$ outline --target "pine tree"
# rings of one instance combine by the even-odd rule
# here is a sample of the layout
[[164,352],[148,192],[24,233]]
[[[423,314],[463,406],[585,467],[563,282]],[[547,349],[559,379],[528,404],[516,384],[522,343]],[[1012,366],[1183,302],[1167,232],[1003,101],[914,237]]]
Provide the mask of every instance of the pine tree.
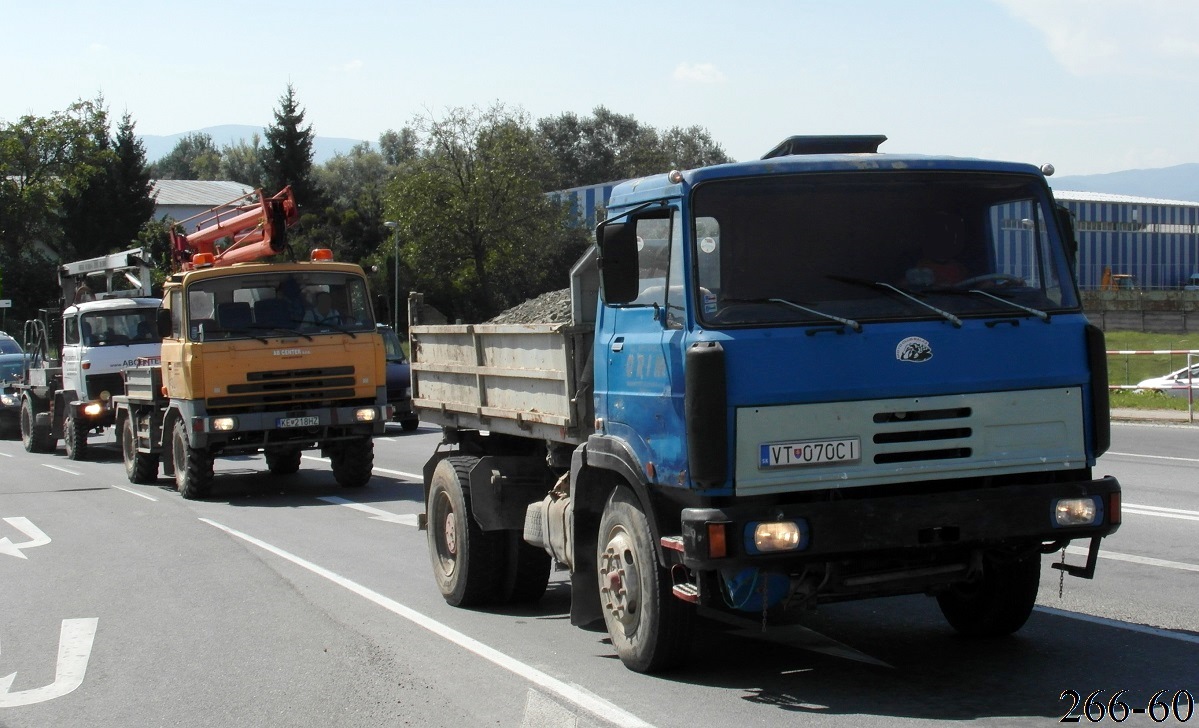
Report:
[[153,218],[156,206],[152,191],[151,179],[144,144],[134,133],[135,124],[127,112],[118,126],[113,145],[115,153],[109,167],[109,176],[114,204],[113,236],[118,246],[127,246],[134,240],[145,223]]
[[264,160],[264,180],[266,194],[274,194],[287,185],[291,185],[298,205],[303,209],[314,212],[321,210],[322,206],[316,186],[312,183],[312,169],[314,133],[311,125],[303,127],[304,113],[296,99],[294,87],[289,83],[286,92],[279,100],[279,107],[274,114],[274,124],[265,129],[266,145]]

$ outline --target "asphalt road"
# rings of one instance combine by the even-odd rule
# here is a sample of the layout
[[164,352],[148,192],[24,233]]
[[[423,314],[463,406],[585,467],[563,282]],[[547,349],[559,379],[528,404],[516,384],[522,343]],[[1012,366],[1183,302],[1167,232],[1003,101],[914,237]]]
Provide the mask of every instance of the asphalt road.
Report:
[[[631,674],[616,659],[604,633],[569,626],[569,590],[564,572],[556,572],[545,598],[533,607],[478,611],[449,608],[432,583],[424,534],[414,527],[422,507],[418,473],[440,437],[431,427],[406,436],[396,429],[376,443],[376,477],[366,489],[340,489],[323,461],[306,457],[297,476],[270,477],[261,458],[218,461],[218,483],[209,501],[183,501],[163,478],[157,486],[129,485],[116,451],[93,447],[94,461],[76,463],[58,455],[27,455],[16,441],[0,441],[0,727],[52,726],[524,726],[650,725],[665,726],[881,725],[976,720],[989,724],[1045,725],[1063,718],[1071,706],[1068,690],[1108,703],[1117,690],[1129,708],[1147,708],[1154,693],[1169,703],[1180,689],[1199,695],[1199,428],[1115,425],[1112,450],[1095,471],[1118,476],[1124,486],[1124,526],[1105,543],[1094,581],[1066,578],[1059,597],[1059,573],[1044,562],[1039,608],[1014,638],[981,643],[958,638],[944,623],[932,599],[911,597],[826,606],[790,625],[769,628],[701,621],[689,668],[663,677]],[[1154,725],[1148,714],[1133,714],[1127,724]],[[1070,552],[1066,560],[1082,564],[1083,554]]]

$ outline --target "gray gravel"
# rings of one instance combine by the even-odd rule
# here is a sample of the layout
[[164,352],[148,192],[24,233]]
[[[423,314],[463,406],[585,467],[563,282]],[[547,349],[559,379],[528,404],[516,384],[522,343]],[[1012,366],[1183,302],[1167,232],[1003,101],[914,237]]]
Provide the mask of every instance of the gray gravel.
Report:
[[571,319],[570,289],[563,289],[546,293],[517,305],[484,322],[488,324],[568,323]]

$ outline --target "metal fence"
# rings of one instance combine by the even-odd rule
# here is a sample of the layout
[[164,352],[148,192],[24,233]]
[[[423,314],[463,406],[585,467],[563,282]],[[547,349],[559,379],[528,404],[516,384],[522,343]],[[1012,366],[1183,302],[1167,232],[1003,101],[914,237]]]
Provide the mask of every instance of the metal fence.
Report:
[[1160,386],[1142,386],[1138,384],[1109,384],[1109,390],[1156,391],[1166,396],[1174,396],[1185,397],[1187,401],[1188,418],[1191,423],[1195,421],[1194,410],[1195,386],[1199,385],[1199,372],[1196,365],[1199,361],[1199,350],[1108,350],[1106,353],[1108,358],[1109,382],[1111,381],[1112,365],[1112,357],[1125,357],[1125,379],[1127,383],[1129,369],[1127,356],[1186,356],[1186,367],[1158,377]]

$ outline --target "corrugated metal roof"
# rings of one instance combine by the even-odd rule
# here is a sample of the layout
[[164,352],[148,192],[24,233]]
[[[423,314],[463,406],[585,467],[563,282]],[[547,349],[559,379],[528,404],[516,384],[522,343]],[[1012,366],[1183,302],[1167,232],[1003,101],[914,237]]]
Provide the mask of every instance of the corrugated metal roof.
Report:
[[163,180],[152,180],[152,193],[157,195],[156,202],[159,206],[172,205],[214,207],[234,200],[248,193],[253,192],[254,188],[244,184],[232,181]]
[[1065,201],[1091,203],[1106,203],[1172,206],[1199,207],[1199,202],[1152,198],[1106,193],[1083,191],[1070,191],[1053,189],[1053,196],[1060,201]]

